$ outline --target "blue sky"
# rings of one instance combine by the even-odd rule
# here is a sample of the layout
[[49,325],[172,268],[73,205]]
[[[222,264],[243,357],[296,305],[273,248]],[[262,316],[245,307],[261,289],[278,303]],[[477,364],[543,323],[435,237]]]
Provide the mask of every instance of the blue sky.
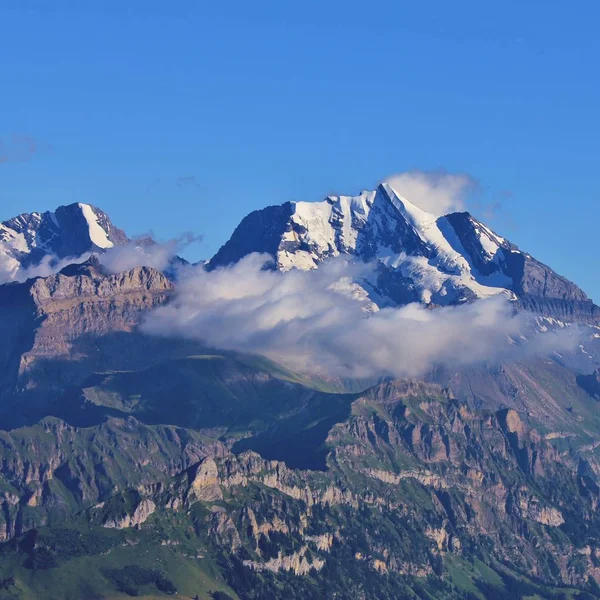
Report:
[[571,3],[547,1],[293,2],[111,1],[4,1],[0,3],[0,140],[0,219],[76,201],[91,202],[108,212],[116,223],[132,234],[152,231],[163,240],[189,230],[204,234],[204,244],[190,250],[190,258],[209,257],[224,242],[240,219],[251,210],[287,200],[318,200],[330,193],[355,193],[396,172],[417,169],[468,173],[480,182],[480,191],[472,210],[477,216],[493,212],[490,226],[580,285],[599,302],[598,255],[600,127],[600,39],[597,33],[600,3],[583,0]]

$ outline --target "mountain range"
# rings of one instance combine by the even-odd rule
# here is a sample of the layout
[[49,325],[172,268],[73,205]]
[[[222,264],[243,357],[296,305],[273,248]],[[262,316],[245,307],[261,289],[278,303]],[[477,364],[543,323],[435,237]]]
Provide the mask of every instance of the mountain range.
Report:
[[486,361],[459,368],[433,363],[422,380],[375,377],[356,379],[297,372],[262,356],[211,347],[201,340],[153,336],[141,325],[154,310],[177,302],[179,278],[143,264],[117,274],[106,269],[102,256],[132,242],[101,210],[83,203],[60,207],[54,212],[23,214],[0,224],[0,264],[6,279],[0,286],[0,574],[0,598],[120,598],[132,596],[234,599],[291,598],[381,599],[600,598],[600,456],[599,368],[600,364],[600,310],[581,289],[465,212],[439,216],[424,212],[387,183],[357,196],[328,197],[322,202],[290,202],[249,213],[217,253],[204,264],[184,267],[215,272],[258,252],[270,258],[267,268],[278,271],[315,270],[334,258],[361,265],[352,290],[370,301],[371,312],[417,303],[434,310],[502,297],[518,313],[526,314],[536,334],[563,329],[580,330],[581,342],[574,349],[495,363]]

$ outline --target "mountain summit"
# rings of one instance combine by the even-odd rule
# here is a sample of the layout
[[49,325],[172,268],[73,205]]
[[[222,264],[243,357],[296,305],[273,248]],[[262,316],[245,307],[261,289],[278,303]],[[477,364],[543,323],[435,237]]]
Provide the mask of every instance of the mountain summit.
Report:
[[467,212],[454,213],[438,217],[424,211],[406,199],[388,183],[381,183],[375,191],[364,191],[357,196],[330,196],[321,202],[288,202],[253,212],[243,219],[229,240],[209,262],[209,269],[233,263],[250,253],[259,252],[271,255],[278,270],[317,268],[321,262],[332,257],[347,255],[364,262],[376,263],[376,272],[360,283],[378,306],[399,305],[415,302],[436,305],[452,305],[501,294],[515,301],[519,307],[566,321],[599,323],[600,311],[580,288],[494,232]]
[[80,256],[88,252],[104,250],[113,246],[126,243],[128,239],[125,233],[113,225],[109,217],[101,210],[91,205],[82,203],[76,203],[65,206],[60,206],[54,211],[26,213],[0,223],[0,262],[10,271],[38,264],[46,258],[61,259]]

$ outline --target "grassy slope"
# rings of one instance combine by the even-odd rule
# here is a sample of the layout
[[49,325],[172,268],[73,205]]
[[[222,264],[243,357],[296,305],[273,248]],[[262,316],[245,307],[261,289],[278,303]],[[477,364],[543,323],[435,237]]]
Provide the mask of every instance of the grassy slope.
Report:
[[[223,591],[236,598],[235,593],[229,589],[209,553],[202,538],[196,539],[190,545],[185,529],[189,524],[185,517],[173,513],[163,515],[160,521],[155,518],[142,530],[115,530],[89,525],[84,513],[59,526],[36,529],[35,550],[27,534],[18,541],[0,546],[0,579],[14,577],[17,583],[0,592],[0,599],[16,597],[25,600],[75,600],[99,598],[118,598],[131,597],[112,574],[125,572],[133,566],[162,574],[176,586],[178,597],[191,597],[210,598],[210,592]],[[158,589],[154,583],[141,583],[133,585],[138,596],[161,598],[174,595]],[[52,558],[49,562],[45,556],[38,556],[38,547],[51,549]],[[34,565],[31,557],[37,557]]]

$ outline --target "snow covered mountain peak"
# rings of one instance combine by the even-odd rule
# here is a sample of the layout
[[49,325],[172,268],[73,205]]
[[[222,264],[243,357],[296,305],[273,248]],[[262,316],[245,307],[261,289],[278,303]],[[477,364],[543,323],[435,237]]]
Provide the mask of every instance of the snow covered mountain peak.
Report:
[[[323,202],[294,202],[289,227],[283,233],[276,257],[278,266],[283,271],[291,268],[312,269],[325,259],[342,254],[354,255],[366,261],[376,260],[391,269],[398,270],[419,281],[419,301],[445,303],[457,301],[456,289],[469,289],[477,298],[507,292],[508,281],[503,280],[477,282],[484,277],[468,259],[449,222],[445,217],[439,218],[423,210],[402,196],[387,183],[383,183],[374,191],[365,191],[357,196],[330,196]],[[491,249],[491,240],[486,246]]]
[[26,213],[0,223],[0,268],[5,273],[16,272],[20,269],[27,269],[45,261],[60,260],[70,257],[78,257],[93,251],[103,251],[113,246],[126,243],[128,239],[124,232],[113,225],[107,214],[90,204],[75,203],[65,206],[60,206],[54,211]]
[[342,255],[375,265],[374,275],[359,283],[377,306],[400,305],[415,302],[436,305],[452,305],[500,294],[510,298],[518,306],[567,321],[576,319],[597,323],[600,319],[600,311],[578,287],[519,249],[466,212],[454,213],[438,217],[421,209],[404,197],[388,183],[381,183],[376,190],[362,192],[356,196],[330,196],[320,202],[290,202],[256,211],[244,218],[229,240],[209,262],[208,269],[236,262],[251,252],[270,253],[278,270],[317,268],[325,260]]
[[434,215],[423,210],[402,196],[398,191],[394,189],[390,183],[384,182],[378,188],[379,193],[385,194],[387,198],[408,221],[417,229],[426,228],[432,224],[436,219]]

